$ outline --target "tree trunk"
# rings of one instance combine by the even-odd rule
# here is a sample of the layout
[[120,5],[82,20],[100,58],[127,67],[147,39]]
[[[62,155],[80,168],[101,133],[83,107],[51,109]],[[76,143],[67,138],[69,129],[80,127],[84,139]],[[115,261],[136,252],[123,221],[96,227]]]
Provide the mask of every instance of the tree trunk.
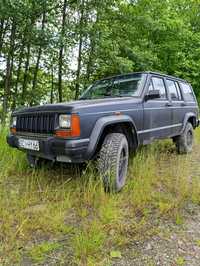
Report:
[[25,36],[24,39],[22,41],[20,52],[18,65],[17,72],[17,76],[15,86],[13,101],[12,109],[13,111],[16,107],[16,97],[18,90],[18,86],[20,78],[21,71],[21,67],[23,59],[25,44]]
[[23,104],[24,106],[26,93],[27,81],[29,68],[30,54],[31,47],[30,40],[29,41],[29,42],[27,46],[27,53],[25,65],[24,77],[23,81],[22,92],[22,106]]
[[3,20],[2,18],[1,22],[0,31],[0,55],[2,50],[4,38],[9,25],[9,21],[7,20]]
[[53,99],[54,85],[54,76],[53,67],[52,65],[51,74],[51,90],[50,103],[52,104],[53,103]]
[[[42,44],[40,43],[38,54],[36,64],[33,78],[32,89],[32,91],[34,96],[34,92],[37,85],[37,76],[39,68],[40,61],[42,52]],[[43,12],[42,23],[42,34],[43,36],[45,25],[46,15],[46,11]]]
[[78,56],[78,62],[76,75],[75,86],[75,101],[78,97],[79,95],[80,83],[79,85],[80,81],[81,66],[82,60],[82,53],[83,37],[83,33],[84,11],[84,0],[82,0],[81,10],[80,17],[79,27],[80,31],[79,35],[79,39]]
[[0,22],[0,55],[1,53],[2,46],[3,42],[3,39],[4,25],[5,22],[4,19],[1,19]]
[[92,70],[93,59],[95,48],[95,43],[93,39],[91,39],[91,43],[89,52],[89,56],[86,69],[86,82],[84,83],[87,83],[90,79],[91,74]]
[[79,95],[80,83],[79,85],[80,81],[80,74],[81,70],[82,56],[82,49],[83,39],[81,34],[79,42],[78,57],[78,63],[76,75],[75,88],[75,101],[78,97]]
[[58,62],[59,66],[58,73],[58,88],[59,102],[62,102],[62,74],[63,58],[63,51],[64,49],[63,40],[65,33],[66,14],[67,0],[64,0],[63,6],[62,17],[62,22],[61,37],[61,41],[59,53],[59,57]]
[[12,78],[13,60],[14,52],[15,40],[16,24],[14,19],[13,18],[12,24],[10,38],[10,45],[7,58],[6,69],[5,81],[4,90],[3,108],[3,121],[4,123],[7,114],[8,108],[8,102],[10,94],[10,87]]
[[97,12],[97,17],[95,22],[92,28],[92,30],[90,34],[90,46],[88,59],[86,69],[86,74],[85,87],[87,83],[90,79],[92,73],[92,69],[94,64],[94,56],[97,40],[96,33],[97,35],[97,30],[96,25],[98,24],[99,20],[99,15]]

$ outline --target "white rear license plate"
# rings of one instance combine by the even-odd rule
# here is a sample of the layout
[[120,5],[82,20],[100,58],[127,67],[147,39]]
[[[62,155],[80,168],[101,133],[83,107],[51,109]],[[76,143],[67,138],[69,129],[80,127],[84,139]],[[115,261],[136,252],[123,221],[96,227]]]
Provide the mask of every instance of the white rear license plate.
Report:
[[18,141],[19,147],[22,148],[26,149],[31,150],[39,151],[39,141],[35,140],[23,139],[19,138]]

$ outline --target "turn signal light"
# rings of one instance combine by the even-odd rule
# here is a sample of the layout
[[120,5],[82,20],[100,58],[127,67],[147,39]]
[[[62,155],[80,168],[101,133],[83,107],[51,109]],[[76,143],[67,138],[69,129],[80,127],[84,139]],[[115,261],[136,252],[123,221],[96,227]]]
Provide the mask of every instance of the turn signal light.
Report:
[[68,137],[72,136],[71,135],[71,130],[56,130],[55,132],[55,136],[63,138]]
[[71,117],[71,128],[69,129],[60,129],[55,131],[55,136],[63,138],[68,137],[79,137],[80,135],[80,117],[76,114],[72,114]]
[[10,129],[11,133],[16,134],[16,128],[15,127],[11,127]]

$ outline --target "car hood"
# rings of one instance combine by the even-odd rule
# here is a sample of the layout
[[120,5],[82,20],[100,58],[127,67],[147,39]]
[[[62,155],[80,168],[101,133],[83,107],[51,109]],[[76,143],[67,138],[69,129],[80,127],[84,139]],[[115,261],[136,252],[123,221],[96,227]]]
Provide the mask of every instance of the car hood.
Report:
[[109,106],[114,106],[123,105],[131,102],[132,104],[141,102],[141,98],[127,97],[119,97],[121,98],[115,97],[117,98],[109,98],[90,100],[80,100],[67,102],[52,104],[48,104],[30,107],[23,108],[15,111],[13,114],[15,115],[24,113],[41,112],[69,112],[76,112],[88,109],[95,108],[93,107],[105,108]]

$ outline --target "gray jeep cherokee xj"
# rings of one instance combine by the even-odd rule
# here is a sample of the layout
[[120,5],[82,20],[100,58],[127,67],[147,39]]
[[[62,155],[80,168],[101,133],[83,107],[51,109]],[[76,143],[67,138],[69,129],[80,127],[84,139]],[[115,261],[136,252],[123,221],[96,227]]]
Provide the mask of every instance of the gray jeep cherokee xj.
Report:
[[117,191],[121,190],[125,183],[128,165],[129,153],[136,150],[138,146],[150,143],[155,139],[172,138],[176,146],[178,153],[187,153],[192,151],[194,135],[193,130],[199,125],[198,114],[198,107],[196,99],[191,86],[187,81],[174,77],[162,74],[151,72],[141,72],[115,76],[98,81],[89,87],[83,94],[78,101],[46,105],[26,108],[13,112],[11,120],[11,124],[10,133],[7,137],[7,141],[10,146],[17,148],[26,152],[30,165],[35,166],[40,158],[44,158],[50,160],[71,163],[81,163],[90,160],[97,159],[97,163],[104,185],[107,190],[112,190]]

